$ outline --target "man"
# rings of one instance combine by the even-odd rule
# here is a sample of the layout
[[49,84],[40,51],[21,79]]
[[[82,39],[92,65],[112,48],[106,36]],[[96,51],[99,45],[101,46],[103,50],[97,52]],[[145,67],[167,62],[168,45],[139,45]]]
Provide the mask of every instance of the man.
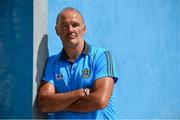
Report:
[[116,117],[113,105],[113,98],[112,96],[114,84],[118,80],[111,54],[107,50],[93,46],[89,45],[84,41],[83,36],[86,30],[83,18],[79,11],[73,8],[66,8],[58,14],[55,27],[57,35],[59,36],[62,42],[63,46],[63,50],[57,55],[50,57],[47,62],[43,78],[42,79],[42,83],[39,90],[38,96],[38,100],[39,106],[42,112],[53,113],[55,118],[64,119],[96,119],[100,118],[107,119],[116,119]]

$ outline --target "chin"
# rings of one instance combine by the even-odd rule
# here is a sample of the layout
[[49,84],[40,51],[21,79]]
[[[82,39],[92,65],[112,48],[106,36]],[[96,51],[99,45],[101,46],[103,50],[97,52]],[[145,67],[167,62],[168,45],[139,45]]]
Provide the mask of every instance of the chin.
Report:
[[78,46],[79,42],[79,41],[72,39],[68,42],[68,46],[72,48],[74,48]]

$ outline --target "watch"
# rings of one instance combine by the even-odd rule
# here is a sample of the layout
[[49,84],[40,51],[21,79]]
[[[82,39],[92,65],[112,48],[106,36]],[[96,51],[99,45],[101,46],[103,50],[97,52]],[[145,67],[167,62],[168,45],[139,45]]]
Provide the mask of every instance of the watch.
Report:
[[85,94],[85,96],[88,96],[87,91],[87,89],[83,89],[83,90]]

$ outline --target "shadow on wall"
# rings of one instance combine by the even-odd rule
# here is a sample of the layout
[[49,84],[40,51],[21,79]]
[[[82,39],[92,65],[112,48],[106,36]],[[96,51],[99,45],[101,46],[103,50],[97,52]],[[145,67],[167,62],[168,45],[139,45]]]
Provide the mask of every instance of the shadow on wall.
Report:
[[[40,84],[41,78],[43,74],[44,68],[47,60],[48,54],[48,35],[46,34],[44,35],[43,35],[42,39],[39,45],[37,57],[36,64],[36,71],[37,69],[36,75],[36,79],[35,77],[36,82],[33,83],[35,84],[33,84],[36,89],[36,91],[33,91],[37,93],[32,93],[34,94],[38,93],[37,92]],[[45,118],[45,114],[41,113],[38,107],[37,102],[37,96],[36,94],[35,98],[33,106],[33,113],[32,117],[35,118]]]

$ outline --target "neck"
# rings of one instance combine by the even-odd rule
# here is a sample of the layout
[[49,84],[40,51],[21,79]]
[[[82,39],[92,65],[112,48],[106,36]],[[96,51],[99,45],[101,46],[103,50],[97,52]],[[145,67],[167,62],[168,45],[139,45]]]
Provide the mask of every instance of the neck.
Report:
[[73,61],[82,53],[84,46],[84,40],[82,40],[82,42],[81,40],[77,46],[72,48],[73,47],[65,47],[64,45],[64,49],[66,53],[69,58],[68,61],[74,62]]

